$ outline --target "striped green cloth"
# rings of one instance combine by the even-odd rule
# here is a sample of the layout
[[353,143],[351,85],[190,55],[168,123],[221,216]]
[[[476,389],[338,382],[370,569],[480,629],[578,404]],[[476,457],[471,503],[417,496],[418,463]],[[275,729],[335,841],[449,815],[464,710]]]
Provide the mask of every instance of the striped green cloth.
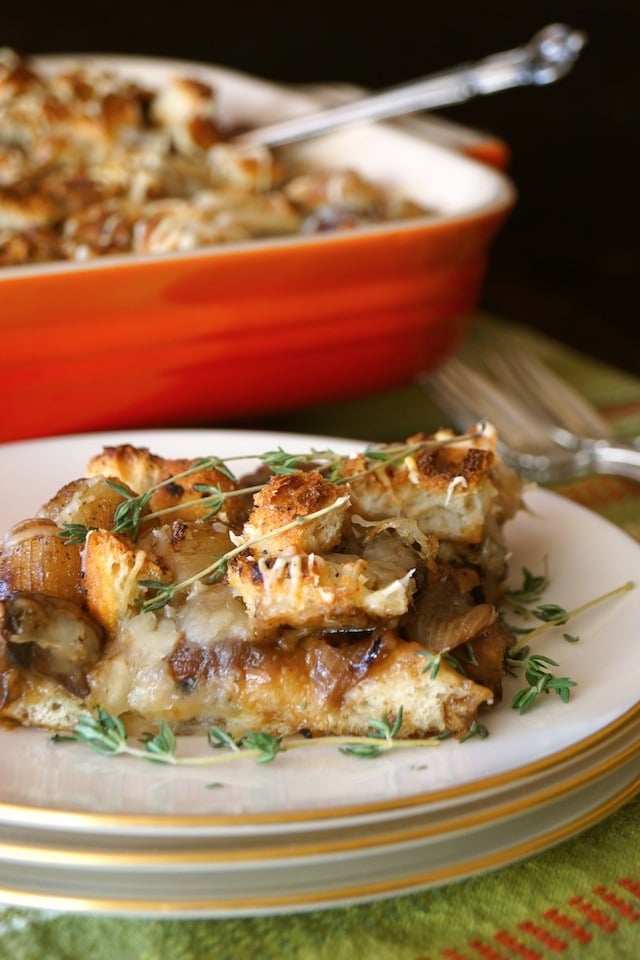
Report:
[[[0,907],[0,960],[210,960],[411,960],[546,960],[560,956],[568,960],[638,960],[640,956],[640,802],[636,799],[582,834],[528,860],[441,888],[365,905],[284,916],[237,919],[181,920],[122,918],[62,914]],[[410,386],[378,396],[266,420],[253,426],[290,431],[391,440],[440,426],[441,416],[417,387]],[[484,316],[475,326],[465,351],[470,358],[484,336],[498,334],[532,343],[558,372],[581,389],[609,418],[623,438],[640,434],[640,381],[529,332]],[[586,477],[557,488],[561,493],[593,509],[640,540],[640,486],[625,478]],[[0,885],[10,884],[7,867]]]

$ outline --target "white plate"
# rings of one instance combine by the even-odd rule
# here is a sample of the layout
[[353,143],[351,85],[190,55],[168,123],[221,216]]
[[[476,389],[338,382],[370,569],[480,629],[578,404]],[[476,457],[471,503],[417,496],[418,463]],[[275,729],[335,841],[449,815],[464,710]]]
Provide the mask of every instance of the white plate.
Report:
[[[300,832],[311,823],[316,830],[351,823],[376,822],[447,802],[453,804],[497,790],[554,768],[590,749],[637,715],[640,648],[635,641],[640,604],[637,588],[586,611],[564,629],[581,637],[575,645],[562,640],[562,629],[544,634],[535,649],[554,658],[578,684],[568,706],[551,697],[522,717],[507,706],[518,681],[508,681],[504,703],[485,718],[491,737],[462,744],[449,740],[432,749],[400,751],[369,761],[346,757],[330,746],[285,753],[266,766],[247,760],[209,769],[169,768],[127,758],[102,758],[80,745],[54,745],[47,734],[37,730],[0,730],[0,823],[39,828],[171,836],[225,831]],[[65,482],[82,474],[87,459],[105,444],[126,442],[145,445],[166,456],[247,455],[282,446],[294,450],[331,446],[342,453],[356,449],[356,442],[326,438],[225,431],[145,431],[56,438],[0,446],[0,529],[29,516]],[[640,573],[640,547],[616,527],[559,496],[540,490],[527,494],[528,512],[523,512],[508,527],[513,579],[519,581],[522,566],[541,573],[546,557],[552,585],[547,599],[572,609],[632,579]],[[203,738],[181,738],[180,750],[207,752]],[[207,789],[213,780],[223,787]]]
[[472,851],[475,834],[498,822],[505,823],[533,810],[542,816],[550,805],[618,772],[634,767],[640,775],[640,719],[636,719],[585,753],[534,777],[523,778],[488,797],[471,794],[466,800],[439,806],[411,807],[398,816],[334,820],[330,824],[309,822],[300,824],[298,834],[289,829],[257,833],[229,826],[206,832],[190,830],[155,832],[90,832],[75,829],[72,821],[68,830],[42,828],[32,825],[0,824],[0,859],[8,875],[16,866],[62,864],[71,869],[161,869],[166,875],[194,871],[220,872],[268,870],[288,862],[313,868],[321,863],[342,861],[346,857],[377,854],[382,850],[407,850],[464,834]]
[[377,900],[446,883],[491,870],[538,853],[597,823],[635,795],[640,786],[638,759],[539,810],[533,808],[510,820],[493,822],[471,835],[445,836],[434,842],[417,840],[410,846],[382,847],[310,864],[291,861],[272,863],[262,870],[204,869],[186,867],[178,874],[141,863],[112,868],[99,864],[79,869],[64,859],[4,866],[0,883],[0,901],[18,906],[120,915],[176,917],[180,918],[245,916],[306,911]]

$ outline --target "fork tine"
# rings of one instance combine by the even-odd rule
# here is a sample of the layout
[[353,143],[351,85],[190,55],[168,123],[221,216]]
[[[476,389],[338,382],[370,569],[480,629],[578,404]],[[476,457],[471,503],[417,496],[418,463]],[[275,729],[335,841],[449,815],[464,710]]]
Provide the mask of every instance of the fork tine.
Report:
[[588,401],[548,368],[535,354],[518,346],[511,346],[507,349],[487,351],[483,359],[483,364],[499,384],[504,384],[524,402],[545,419],[551,428],[560,427],[577,437],[607,439],[612,438],[611,426]]
[[[567,431],[550,430],[548,424],[538,419],[531,405],[524,405],[520,399],[454,357],[437,370],[419,377],[417,381],[453,421],[454,426],[465,429],[483,419],[489,420],[497,428],[502,455],[521,475],[538,482],[556,482],[590,472],[613,474],[640,480],[640,450],[633,444],[610,442],[604,439],[588,437],[583,440]],[[561,442],[564,432],[567,442]]]
[[464,430],[484,417],[495,425],[502,440],[506,445],[516,450],[533,452],[537,450],[548,451],[551,445],[545,426],[532,417],[528,409],[512,396],[507,396],[479,372],[467,366],[457,358],[452,358],[442,368],[419,377],[419,382],[433,397],[446,415],[451,417],[456,427]]
[[484,418],[492,423],[498,430],[499,444],[504,459],[524,477],[537,482],[556,482],[580,475],[594,468],[592,452],[579,450],[568,450],[556,444],[550,436],[545,424],[540,422],[516,397],[501,390],[487,378],[458,359],[453,357],[445,365],[434,371],[420,375],[416,381],[435,401],[458,429],[466,429]]

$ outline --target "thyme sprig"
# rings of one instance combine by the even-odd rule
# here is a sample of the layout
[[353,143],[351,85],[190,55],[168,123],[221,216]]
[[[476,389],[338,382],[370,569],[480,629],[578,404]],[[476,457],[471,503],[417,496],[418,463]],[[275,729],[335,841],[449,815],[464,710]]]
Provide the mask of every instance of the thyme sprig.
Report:
[[[528,628],[509,626],[510,632],[524,635],[516,643],[509,648],[509,656],[512,656],[527,645],[530,641],[552,627],[561,625],[576,617],[586,611],[614,597],[633,589],[635,585],[633,581],[628,581],[623,584],[580,605],[570,610],[556,604],[543,604],[526,610],[524,614],[542,621],[542,623],[535,627]],[[576,642],[578,638],[569,634],[562,635],[570,642]],[[522,616],[522,612],[518,609],[518,613]]]
[[[292,453],[280,448],[258,454],[245,454],[228,457],[224,461],[215,456],[197,459],[185,470],[167,477],[140,494],[134,494],[124,485],[112,479],[105,482],[123,497],[122,501],[115,510],[112,530],[137,541],[142,523],[148,523],[184,509],[184,502],[149,512],[145,511],[155,493],[203,470],[214,469],[236,483],[237,479],[227,464],[237,460],[256,460],[268,467],[273,474],[289,474],[312,463],[335,485],[345,485],[386,466],[398,463],[428,447],[448,445],[460,441],[458,436],[436,440],[425,440],[410,444],[402,444],[379,447],[367,446],[363,452],[369,463],[365,469],[351,476],[342,476],[341,469],[350,457],[328,449],[320,450],[312,448],[308,452]],[[194,484],[194,489],[204,495],[195,502],[201,508],[208,508],[205,518],[209,519],[219,514],[228,499],[242,497],[258,492],[266,484],[260,483],[224,491],[219,485]],[[66,543],[82,543],[91,529],[80,524],[64,524],[60,532]],[[464,437],[471,440],[478,437],[480,433],[469,434]]]
[[521,587],[506,587],[504,594],[504,598],[511,603],[516,612],[526,616],[530,605],[540,600],[550,583],[547,567],[547,563],[545,558],[543,574],[534,574],[526,567],[522,567],[523,581]]
[[257,763],[267,763],[273,761],[277,755],[286,751],[329,744],[336,746],[342,754],[362,758],[374,758],[392,749],[409,749],[438,745],[439,737],[420,739],[399,739],[398,734],[402,724],[402,706],[392,725],[386,718],[369,720],[369,734],[361,736],[330,736],[293,738],[275,737],[265,731],[252,731],[236,739],[220,727],[212,725],[207,732],[206,739],[209,747],[223,751],[216,756],[211,755],[182,757],[177,755],[178,742],[173,731],[164,721],[159,722],[157,733],[144,732],[138,739],[139,746],[135,746],[128,740],[128,733],[122,720],[100,707],[96,707],[93,714],[82,715],[70,733],[52,735],[53,743],[76,742],[83,743],[104,756],[124,755],[170,765],[207,765],[226,762],[242,758],[254,758]]
[[[154,494],[166,487],[174,485],[184,478],[204,470],[214,469],[234,483],[236,478],[224,461],[214,456],[198,459],[186,469],[160,481],[141,494],[134,494],[125,486],[115,481],[107,480],[107,484],[123,497],[123,502],[119,504],[114,513],[113,532],[124,534],[136,540],[138,536],[144,510],[148,505]],[[180,506],[166,508],[143,518],[148,519],[173,511]],[[218,487],[210,499],[217,499],[222,492]]]
[[309,453],[293,453],[285,451],[281,446],[275,450],[265,452],[257,458],[275,474],[284,475],[293,473],[310,463],[324,460],[328,462],[320,465],[320,470],[331,470],[334,464],[340,465],[344,462],[345,456],[336,454],[333,450],[328,449],[322,450],[311,449]]
[[[148,523],[170,515],[184,509],[184,503],[178,503],[147,513],[143,512],[153,496],[161,487],[171,485],[177,478],[196,471],[195,467],[183,474],[174,475],[141,495],[133,495],[114,481],[106,480],[107,484],[127,498],[115,510],[112,531],[123,534],[136,541],[140,532],[140,527],[143,522]],[[258,492],[262,488],[262,484],[224,491],[219,485],[194,484],[194,489],[204,495],[193,503],[200,508],[208,508],[202,519],[211,519],[219,514],[228,500]]]
[[91,526],[88,527],[83,524],[77,523],[65,523],[62,527],[58,535],[63,538],[64,545],[75,544],[83,544],[86,540],[88,533],[98,528]]
[[240,754],[254,756],[258,762],[269,762],[283,749],[280,742],[281,738],[275,738],[265,733],[250,733],[236,741],[219,728],[212,727],[207,735],[210,746],[226,746],[230,751],[223,757],[177,757],[177,739],[169,725],[163,721],[159,723],[157,733],[143,732],[138,740],[142,747],[133,746],[128,739],[128,733],[122,720],[100,707],[96,707],[94,714],[81,715],[70,734],[55,734],[52,738],[53,742],[58,743],[74,741],[84,743],[100,754],[106,756],[126,755],[169,765],[202,765],[233,757]]
[[549,670],[549,666],[558,666],[558,662],[546,656],[539,654],[529,655],[524,663],[524,676],[527,682],[528,686],[518,691],[513,697],[511,703],[512,708],[523,714],[531,708],[541,694],[556,693],[564,703],[569,703],[571,688],[576,686],[576,682],[566,677],[557,677]]
[[474,719],[471,724],[469,730],[459,738],[459,743],[463,743],[470,739],[476,737],[481,740],[486,739],[489,735],[489,731],[487,727]]
[[[576,682],[565,676],[557,676],[548,668],[559,666],[558,662],[547,656],[530,652],[530,641],[551,627],[560,626],[587,610],[632,588],[635,584],[630,581],[571,610],[554,603],[541,603],[542,596],[550,582],[546,571],[541,575],[534,575],[527,568],[523,568],[523,582],[521,588],[505,590],[505,600],[511,605],[513,612],[526,620],[536,619],[541,622],[535,627],[509,626],[511,633],[523,635],[507,649],[505,659],[505,670],[513,676],[523,673],[527,686],[517,691],[511,701],[511,707],[523,714],[531,709],[541,695],[557,694],[564,704],[569,702],[572,688],[576,686]],[[579,642],[579,637],[565,632],[563,638],[572,643]]]

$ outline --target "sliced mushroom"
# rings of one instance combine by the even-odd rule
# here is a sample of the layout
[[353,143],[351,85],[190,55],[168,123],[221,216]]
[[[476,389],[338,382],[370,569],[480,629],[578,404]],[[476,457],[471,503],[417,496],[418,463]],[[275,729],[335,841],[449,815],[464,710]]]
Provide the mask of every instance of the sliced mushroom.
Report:
[[101,654],[104,637],[103,629],[77,604],[65,599],[48,596],[40,593],[17,592],[0,601],[0,638],[3,642],[5,658],[19,667],[57,680],[79,697],[88,694],[87,673],[96,662]]

